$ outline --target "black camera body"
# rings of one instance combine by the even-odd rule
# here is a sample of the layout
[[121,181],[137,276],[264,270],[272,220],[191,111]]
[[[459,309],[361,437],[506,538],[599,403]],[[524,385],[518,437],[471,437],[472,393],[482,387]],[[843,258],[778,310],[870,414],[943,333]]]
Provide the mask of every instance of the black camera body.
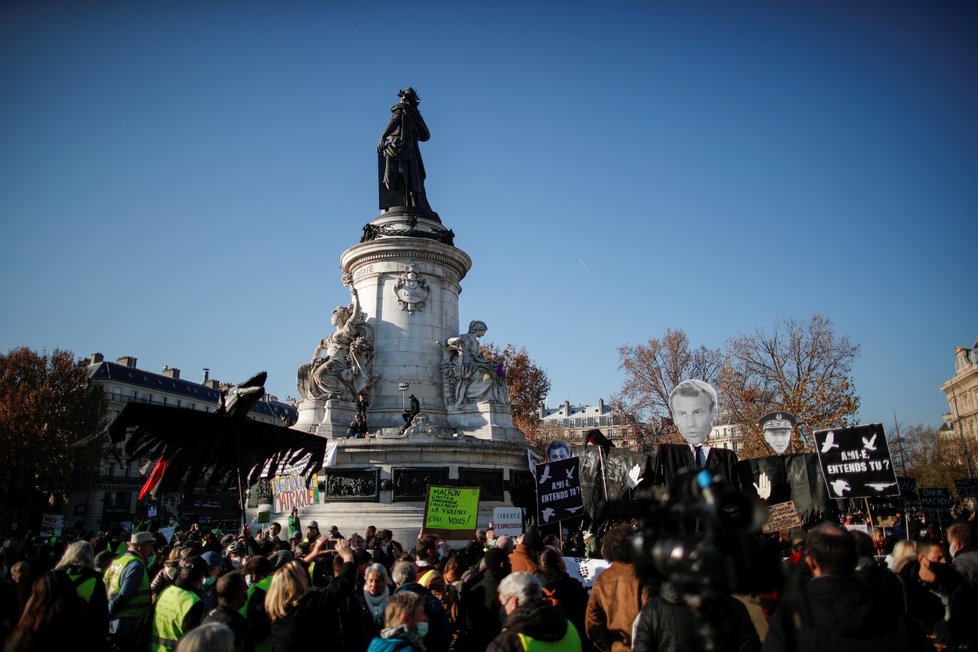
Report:
[[633,559],[638,577],[649,585],[667,581],[686,603],[694,607],[706,600],[733,593],[757,593],[778,587],[781,575],[776,546],[758,536],[767,517],[767,508],[756,496],[736,492],[722,479],[701,470],[681,473],[669,488],[654,488],[648,493],[630,501],[610,501],[601,511],[604,519],[637,519],[641,529],[633,541]]

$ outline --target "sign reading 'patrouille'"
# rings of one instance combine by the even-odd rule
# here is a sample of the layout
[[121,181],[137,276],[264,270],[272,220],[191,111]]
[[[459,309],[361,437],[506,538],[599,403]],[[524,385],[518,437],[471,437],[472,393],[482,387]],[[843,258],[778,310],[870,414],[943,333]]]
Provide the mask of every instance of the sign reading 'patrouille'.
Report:
[[813,433],[823,475],[830,497],[838,499],[889,496],[900,495],[882,424],[871,424],[852,427],[817,431]]
[[536,471],[539,523],[544,524],[568,518],[579,517],[583,512],[583,499],[580,483],[578,458],[574,457],[536,465]]
[[456,539],[471,537],[476,529],[480,489],[476,487],[453,487],[430,485],[428,488],[422,533]]

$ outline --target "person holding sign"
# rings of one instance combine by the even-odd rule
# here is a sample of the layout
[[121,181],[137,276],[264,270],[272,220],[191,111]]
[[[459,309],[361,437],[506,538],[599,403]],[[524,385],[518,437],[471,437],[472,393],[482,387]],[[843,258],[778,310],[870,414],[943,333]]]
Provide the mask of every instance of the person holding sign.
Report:
[[737,456],[733,451],[710,446],[706,441],[719,416],[717,391],[703,380],[691,379],[679,383],[670,394],[669,403],[674,422],[687,443],[683,445],[663,444],[659,446],[654,475],[656,485],[670,486],[675,478],[684,471],[695,469],[704,469],[725,480],[737,491],[743,491],[743,486],[737,468]]

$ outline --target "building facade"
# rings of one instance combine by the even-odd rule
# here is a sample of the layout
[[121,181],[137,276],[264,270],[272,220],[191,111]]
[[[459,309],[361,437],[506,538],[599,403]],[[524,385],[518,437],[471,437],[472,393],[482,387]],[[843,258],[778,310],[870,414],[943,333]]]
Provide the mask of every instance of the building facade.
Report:
[[[138,402],[211,412],[218,408],[222,389],[230,385],[210,378],[207,369],[201,384],[180,378],[180,369],[168,367],[157,373],[137,368],[136,357],[122,356],[114,362],[106,361],[101,353],[96,353],[79,363],[87,367],[90,381],[100,387],[103,397],[99,408],[101,425],[108,424],[120,413],[127,403]],[[132,521],[134,517],[146,518],[148,506],[137,506],[137,496],[155,460],[127,459],[121,444],[110,450],[107,446],[94,465],[96,470],[88,485],[72,496],[66,522],[91,530],[101,529]],[[185,495],[167,495],[151,506],[161,515],[194,512],[207,518],[220,516],[236,506],[227,507],[228,497]],[[278,401],[272,396],[267,396],[253,406],[248,418],[288,426],[296,421],[298,414],[293,406]]]
[[636,429],[626,423],[626,419],[599,398],[596,405],[572,405],[568,400],[555,408],[548,408],[542,402],[539,407],[539,416],[544,424],[561,430],[563,440],[572,446],[583,445],[586,431],[593,429],[599,429],[605,437],[614,442],[616,446],[635,450],[637,445],[635,434]]
[[970,348],[960,346],[955,348],[954,375],[942,385],[941,389],[948,399],[949,412],[944,418],[944,428],[950,429],[966,441],[969,449],[974,450],[978,436],[978,341]]

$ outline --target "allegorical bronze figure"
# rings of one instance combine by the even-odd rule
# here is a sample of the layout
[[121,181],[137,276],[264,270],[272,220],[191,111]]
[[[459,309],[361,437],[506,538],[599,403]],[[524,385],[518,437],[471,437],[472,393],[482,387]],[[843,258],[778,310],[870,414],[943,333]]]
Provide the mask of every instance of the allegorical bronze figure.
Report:
[[399,92],[399,102],[391,108],[392,116],[377,145],[379,172],[379,207],[384,210],[401,207],[417,210],[421,217],[440,221],[428,203],[424,187],[426,175],[418,143],[429,140],[430,132],[418,109],[419,99],[415,89],[408,87]]

